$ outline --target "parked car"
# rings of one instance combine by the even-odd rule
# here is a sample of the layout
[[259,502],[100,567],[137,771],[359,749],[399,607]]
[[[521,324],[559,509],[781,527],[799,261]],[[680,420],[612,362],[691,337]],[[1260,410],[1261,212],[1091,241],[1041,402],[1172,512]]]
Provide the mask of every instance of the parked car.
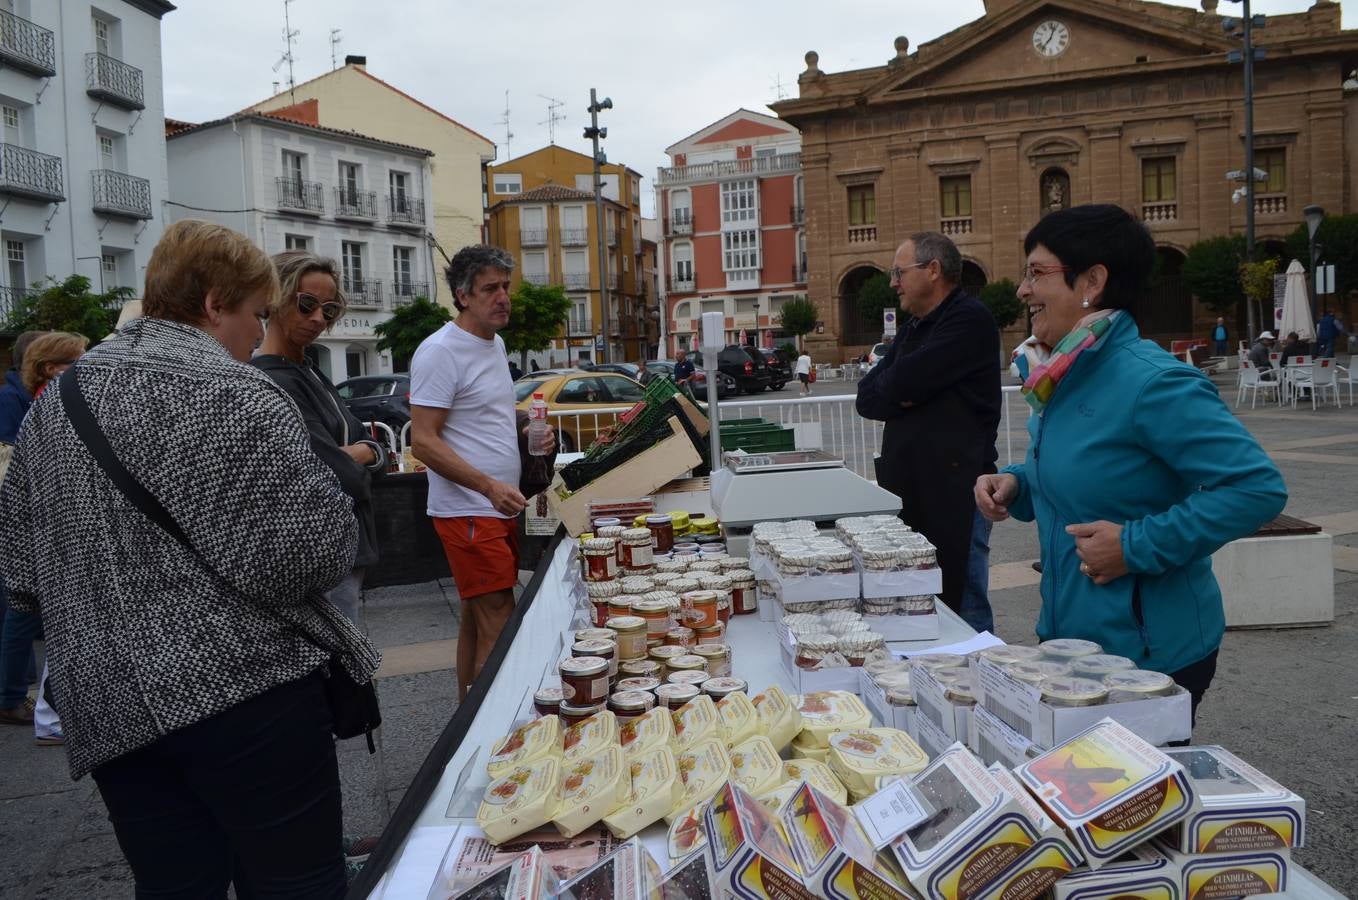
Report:
[[[757,393],[769,387],[773,381],[769,367],[763,356],[757,349],[744,347],[737,345],[728,345],[720,351],[718,358],[718,371],[732,379],[736,388],[736,393]],[[694,351],[688,355],[698,369],[703,367],[701,351]]]
[[[649,383],[650,378],[663,374],[673,380],[675,361],[667,359],[646,361],[646,369],[640,381],[644,384]],[[703,400],[707,400],[707,379],[705,371],[697,368],[695,362],[695,371],[689,383],[695,397]],[[717,395],[719,400],[737,391],[733,377],[718,372],[719,381]]]
[[398,433],[410,419],[410,375],[405,373],[362,376],[349,379],[337,385],[337,391],[350,411],[362,422],[378,421],[386,424]]
[[759,348],[759,352],[763,357],[769,369],[772,380],[769,389],[775,391],[780,390],[786,383],[792,379],[792,364],[787,361],[779,351],[772,348]]
[[579,368],[586,371],[609,372],[625,375],[634,379],[640,380],[641,372],[641,367],[635,364],[623,362],[611,363],[582,364]]
[[[514,383],[517,408],[528,410],[534,393],[542,393],[550,412],[588,413],[593,409],[630,407],[644,398],[644,389],[638,381],[621,374],[576,369],[560,374],[533,373]],[[562,448],[567,452],[583,450],[593,443],[599,432],[615,423],[616,413],[553,417],[550,422],[558,431]]]

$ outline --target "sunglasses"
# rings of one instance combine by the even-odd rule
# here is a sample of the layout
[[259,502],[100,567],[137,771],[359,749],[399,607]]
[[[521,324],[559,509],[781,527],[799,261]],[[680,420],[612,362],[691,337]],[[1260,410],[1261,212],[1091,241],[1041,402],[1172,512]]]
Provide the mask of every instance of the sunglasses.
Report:
[[309,293],[297,292],[297,307],[302,314],[308,316],[315,312],[318,307],[321,311],[323,318],[326,322],[331,322],[338,318],[344,311],[344,304],[336,300],[324,301]]

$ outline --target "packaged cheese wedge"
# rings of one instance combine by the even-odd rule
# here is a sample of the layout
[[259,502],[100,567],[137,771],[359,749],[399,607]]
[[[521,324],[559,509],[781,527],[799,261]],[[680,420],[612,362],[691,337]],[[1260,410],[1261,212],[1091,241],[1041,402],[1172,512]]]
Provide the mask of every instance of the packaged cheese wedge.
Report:
[[565,730],[563,737],[564,758],[567,763],[575,759],[591,757],[607,747],[618,744],[617,723],[613,712],[605,710],[571,726]]
[[626,800],[630,791],[629,767],[625,763],[621,749],[616,746],[609,746],[590,756],[565,761],[562,770],[561,798],[553,823],[564,837],[572,837],[619,809]]
[[728,748],[740,744],[762,732],[759,713],[747,695],[741,692],[735,692],[725,697],[716,703],[721,731]]
[[786,781],[794,785],[803,781],[810,784],[823,794],[841,805],[847,805],[848,795],[846,787],[838,778],[828,764],[805,759],[783,762],[783,773]]
[[834,733],[829,738],[828,764],[852,795],[863,798],[877,792],[879,778],[894,775],[910,775],[923,770],[928,764],[929,758],[904,732],[889,728],[868,728]]
[[493,779],[505,774],[518,765],[534,761],[548,755],[560,756],[562,752],[562,734],[559,716],[547,716],[530,721],[516,729],[493,748],[486,767],[488,775]]
[[784,781],[782,761],[767,738],[761,735],[746,741],[730,751],[733,781],[752,796],[757,796],[775,788]]
[[674,731],[674,744],[676,749],[683,750],[708,740],[721,738],[720,722],[716,707],[711,698],[706,695],[699,695],[672,712]]
[[797,737],[791,742],[791,750],[792,758],[798,760],[809,760],[821,763],[828,764],[829,747],[818,747],[813,744],[805,743],[807,739],[803,733],[799,733]]
[[871,728],[871,715],[856,695],[846,691],[821,691],[801,695],[796,701],[797,708],[802,718],[802,730],[799,735],[799,741],[804,747],[829,748],[829,735],[838,731]]
[[630,838],[649,825],[661,819],[682,800],[684,785],[679,773],[676,759],[668,747],[660,746],[648,752],[631,757],[628,762],[631,787],[629,798],[617,811],[603,818],[604,825],[619,838]]
[[802,724],[801,716],[787,694],[778,685],[770,685],[765,691],[754,697],[752,701],[759,714],[762,730],[779,752],[786,748],[801,730]]
[[555,756],[547,756],[535,762],[516,767],[505,775],[488,785],[476,816],[477,824],[492,843],[497,845],[526,832],[542,826],[553,819],[557,812],[561,779],[561,763]]
[[703,818],[706,801],[694,805],[673,817],[669,824],[667,835],[667,850],[671,860],[681,859],[698,849],[707,846],[707,839],[703,824]]
[[731,767],[728,753],[720,739],[711,739],[676,754],[679,770],[685,786],[683,798],[666,818],[666,822],[713,797],[731,775]]
[[619,743],[626,757],[632,759],[662,747],[668,747],[673,741],[673,723],[670,711],[662,707],[655,707],[644,714],[630,719],[619,726]]

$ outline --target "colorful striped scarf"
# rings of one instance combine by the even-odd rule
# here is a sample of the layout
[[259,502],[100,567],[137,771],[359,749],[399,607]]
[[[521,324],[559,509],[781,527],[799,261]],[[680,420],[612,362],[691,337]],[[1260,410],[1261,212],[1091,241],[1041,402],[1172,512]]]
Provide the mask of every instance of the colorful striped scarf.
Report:
[[1082,318],[1073,330],[1060,340],[1048,358],[1030,371],[1021,389],[1027,401],[1037,414],[1041,415],[1061,380],[1067,375],[1080,354],[1097,343],[1108,331],[1119,314],[1119,310],[1101,310]]

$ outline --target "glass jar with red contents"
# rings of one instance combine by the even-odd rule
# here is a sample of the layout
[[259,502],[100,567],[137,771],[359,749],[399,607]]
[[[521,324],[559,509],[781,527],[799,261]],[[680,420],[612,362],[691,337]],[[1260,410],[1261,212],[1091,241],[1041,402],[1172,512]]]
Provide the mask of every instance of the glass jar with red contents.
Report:
[[670,552],[674,545],[674,531],[671,516],[663,514],[653,514],[646,517],[646,527],[651,533],[653,540],[653,548],[655,552],[664,553]]

